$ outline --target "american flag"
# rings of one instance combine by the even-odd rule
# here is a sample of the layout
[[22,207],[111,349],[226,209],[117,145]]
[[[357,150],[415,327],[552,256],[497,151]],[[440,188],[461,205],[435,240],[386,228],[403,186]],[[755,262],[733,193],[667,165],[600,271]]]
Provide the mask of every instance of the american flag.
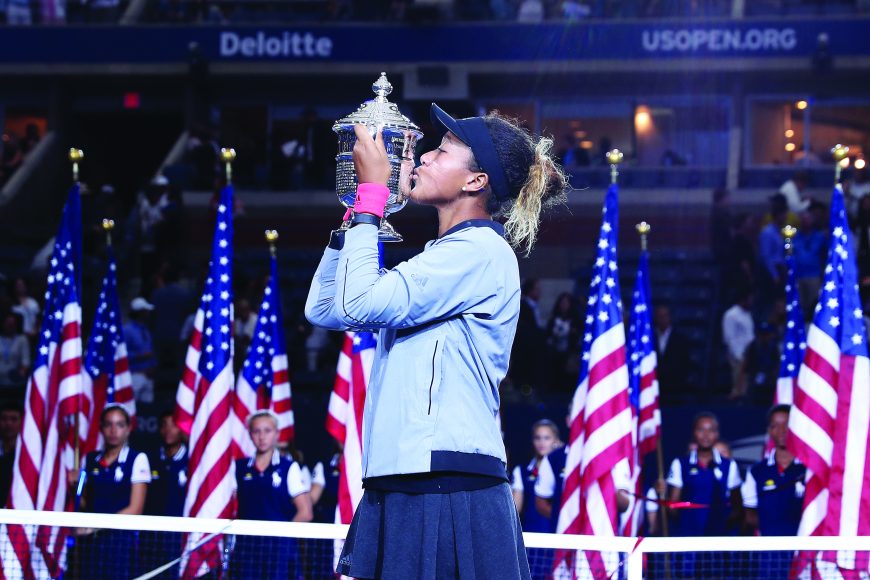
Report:
[[[616,536],[618,532],[617,484],[615,474],[624,471],[626,480],[630,475],[629,467],[633,452],[633,424],[628,392],[629,376],[626,360],[625,338],[617,263],[618,189],[615,184],[610,186],[605,199],[602,222],[589,294],[579,383],[574,395],[570,412],[570,438],[565,470],[566,475],[557,527],[558,533]],[[559,578],[573,578],[584,565],[570,553],[557,553],[554,575]],[[598,552],[584,554],[594,577],[608,577],[611,563]]]
[[648,259],[648,253],[644,250],[640,257],[633,295],[633,306],[630,314],[629,327],[629,345],[630,353],[629,366],[629,393],[632,411],[632,419],[634,423],[635,451],[632,468],[634,496],[625,517],[624,535],[634,536],[639,533],[644,511],[642,469],[644,461],[648,454],[656,451],[661,431],[661,417],[659,407],[659,385],[656,374],[657,362],[650,313],[650,294]]
[[[377,341],[372,332],[346,332],[342,350],[339,357],[333,391],[330,397],[326,425],[327,432],[334,438],[342,450],[339,463],[339,484],[335,523],[350,524],[356,508],[363,494],[362,483],[362,457],[363,415],[368,383],[373,363]],[[337,540],[334,547],[334,565],[338,563],[343,541]]]
[[278,416],[279,442],[288,443],[294,438],[294,418],[288,370],[288,363],[281,305],[276,257],[272,255],[270,279],[264,293],[253,338],[236,385],[236,397],[234,403],[234,431],[236,443],[246,456],[252,455],[255,449],[246,428],[247,416],[260,409],[270,409]]
[[[233,442],[231,422],[233,391],[233,353],[232,234],[233,188],[229,185],[222,190],[217,208],[216,223],[208,275],[200,305],[195,315],[194,330],[187,353],[183,377],[177,390],[175,418],[178,426],[189,435],[190,448],[188,489],[184,509],[184,516],[210,518],[230,518],[233,512],[232,478]],[[183,577],[195,577],[219,566],[221,561],[221,539],[216,537],[188,554],[182,562]],[[188,550],[202,539],[202,534],[190,534],[187,541]]]
[[[81,213],[79,187],[76,183],[70,191],[54,246],[50,264],[42,325],[33,372],[27,386],[23,427],[16,444],[16,462],[13,469],[13,481],[7,505],[10,509],[61,511],[72,508],[67,495],[67,473],[76,469],[74,457],[78,435],[75,430],[75,417],[79,412],[82,389],[81,366],[82,347],[80,330],[81,312],[79,301],[79,274],[81,239]],[[57,577],[64,568],[66,535],[60,528],[42,527],[35,531],[16,525],[3,525],[0,534],[7,537],[13,550],[3,551],[1,577],[12,578]],[[38,548],[31,551],[31,542]]]
[[837,185],[831,201],[830,244],[822,291],[807,338],[807,348],[794,391],[794,403],[790,416],[790,448],[808,469],[803,515],[799,530],[800,535],[832,535],[853,536],[870,534],[870,487],[864,483],[870,479],[868,432],[870,428],[870,362],[858,288],[857,270],[851,233],[848,226],[842,189]]
[[117,290],[116,261],[110,245],[108,249],[108,266],[101,287],[95,320],[89,339],[84,363],[82,409],[79,427],[82,440],[81,455],[102,448],[102,436],[100,431],[99,418],[107,404],[117,404],[123,406],[135,422],[136,408],[126,346],[121,321],[121,311]]
[[794,400],[794,394],[795,386],[804,356],[806,345],[806,331],[796,282],[795,259],[791,252],[787,252],[785,259],[787,270],[786,289],[786,300],[787,320],[780,360],[780,367],[774,400],[774,404],[792,404]]

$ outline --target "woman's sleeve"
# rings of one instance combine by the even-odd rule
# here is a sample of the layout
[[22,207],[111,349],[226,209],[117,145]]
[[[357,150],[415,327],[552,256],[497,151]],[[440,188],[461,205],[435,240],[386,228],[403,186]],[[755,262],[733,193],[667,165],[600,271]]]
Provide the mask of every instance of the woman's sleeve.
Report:
[[485,317],[492,316],[492,299],[497,293],[498,280],[493,280],[489,261],[485,249],[462,237],[447,238],[390,271],[382,271],[379,266],[377,243],[377,228],[373,225],[361,224],[346,232],[344,246],[340,253],[335,278],[335,302],[333,306],[335,317],[347,326],[355,328],[397,328],[412,327],[466,313]]
[[343,235],[334,233],[329,246],[325,250],[311,283],[305,306],[305,316],[311,324],[321,327],[334,330],[344,330],[348,327],[333,315],[333,304],[335,296],[335,277],[339,254],[340,240]]

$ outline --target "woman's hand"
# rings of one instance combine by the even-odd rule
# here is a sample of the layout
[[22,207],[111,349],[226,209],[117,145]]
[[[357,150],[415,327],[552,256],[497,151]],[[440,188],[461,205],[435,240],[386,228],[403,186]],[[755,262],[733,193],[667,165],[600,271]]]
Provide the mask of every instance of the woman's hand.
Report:
[[353,149],[352,156],[359,183],[372,183],[386,186],[389,180],[392,169],[386,153],[382,131],[378,131],[373,140],[367,127],[358,123],[354,128],[357,139]]

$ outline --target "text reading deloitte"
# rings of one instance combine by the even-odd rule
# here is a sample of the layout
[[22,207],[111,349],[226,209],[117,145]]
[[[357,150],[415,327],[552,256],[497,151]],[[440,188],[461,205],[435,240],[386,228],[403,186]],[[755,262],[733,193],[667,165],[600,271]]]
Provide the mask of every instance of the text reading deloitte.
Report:
[[251,34],[242,34],[227,31],[220,34],[220,57],[268,58],[286,58],[319,59],[328,58],[332,55],[333,45],[332,39],[324,36],[318,37],[311,33],[285,32],[278,34],[268,34],[262,31]]
[[775,28],[752,28],[744,30],[720,29],[682,29],[644,30],[642,34],[642,42],[644,50],[650,52],[694,52],[698,51],[717,52],[732,52],[793,51],[797,44],[796,30],[789,28],[779,29]]

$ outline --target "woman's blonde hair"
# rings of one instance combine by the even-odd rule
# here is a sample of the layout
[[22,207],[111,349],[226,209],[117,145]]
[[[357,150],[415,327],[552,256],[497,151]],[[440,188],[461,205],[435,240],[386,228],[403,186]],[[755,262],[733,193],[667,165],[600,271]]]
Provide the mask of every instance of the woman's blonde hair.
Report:
[[530,253],[537,239],[541,213],[545,209],[565,203],[569,184],[566,176],[551,154],[553,139],[546,137],[535,138],[519,124],[518,120],[505,117],[494,111],[484,118],[504,169],[510,191],[508,199],[496,199],[491,195],[488,208],[493,214],[505,218],[504,226],[507,239],[514,248],[526,256]]

